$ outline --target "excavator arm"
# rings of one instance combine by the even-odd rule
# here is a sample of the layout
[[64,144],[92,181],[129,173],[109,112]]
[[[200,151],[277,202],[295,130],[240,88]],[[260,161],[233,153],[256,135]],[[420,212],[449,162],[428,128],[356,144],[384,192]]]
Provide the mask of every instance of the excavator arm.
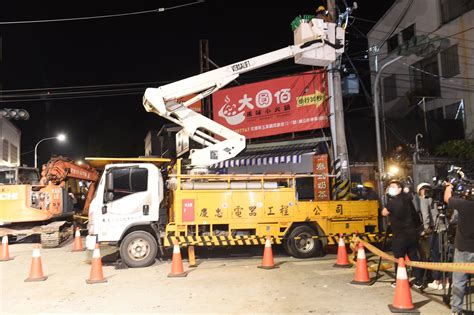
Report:
[[87,215],[90,204],[94,195],[97,183],[99,180],[99,174],[96,169],[86,164],[80,165],[69,159],[62,157],[54,157],[43,167],[42,174],[41,183],[46,184],[50,182],[55,185],[64,186],[67,179],[71,178],[86,181],[90,183],[84,205],[83,214]]
[[[314,35],[311,39],[303,43],[284,48],[204,73],[156,88],[147,88],[143,98],[143,105],[148,112],[152,112],[173,122],[183,127],[184,135],[201,144],[205,148],[190,150],[191,166],[204,168],[214,164],[234,157],[245,148],[245,137],[188,108],[192,104],[212,94],[236,79],[240,74],[260,68],[289,58],[301,56],[307,51],[315,50],[314,58],[307,58],[301,63],[321,66],[326,65],[335,60],[336,56],[343,52],[344,31],[333,23],[327,23],[315,19],[311,30]],[[190,95],[195,95],[182,103],[180,99]]]

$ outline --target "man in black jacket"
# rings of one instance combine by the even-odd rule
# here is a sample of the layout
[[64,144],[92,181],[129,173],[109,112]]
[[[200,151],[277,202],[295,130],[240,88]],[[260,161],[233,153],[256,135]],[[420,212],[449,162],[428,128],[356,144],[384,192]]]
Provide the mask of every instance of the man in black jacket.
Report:
[[[411,195],[402,192],[403,187],[400,181],[391,180],[387,189],[387,192],[390,198],[386,206],[382,211],[382,216],[388,216],[393,236],[392,241],[392,250],[395,258],[403,258],[407,255],[409,259],[415,261],[419,260],[418,255],[418,246],[420,227],[417,218],[417,214],[413,204]],[[415,277],[414,287],[419,289],[423,287],[423,271],[417,268],[413,268],[413,272]],[[395,281],[392,285],[394,287]]]
[[[468,262],[473,263],[474,259],[474,200],[452,196],[453,185],[447,181],[444,196],[444,200],[448,205],[449,208],[458,210],[458,222],[456,230],[455,243],[455,252],[453,262],[458,263]],[[459,272],[454,272],[453,277],[451,303],[452,312],[457,314],[462,312],[462,306],[467,286],[468,276],[467,274]]]

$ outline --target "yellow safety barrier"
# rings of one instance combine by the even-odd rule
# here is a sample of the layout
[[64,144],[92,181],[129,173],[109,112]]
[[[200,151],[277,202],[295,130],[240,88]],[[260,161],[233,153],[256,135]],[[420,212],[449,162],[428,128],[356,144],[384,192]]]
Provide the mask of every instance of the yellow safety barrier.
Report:
[[[474,274],[474,263],[435,263],[431,262],[409,261],[405,261],[406,265],[417,268],[435,270],[439,271],[452,272],[458,272]],[[393,262],[397,262],[397,259],[393,256],[386,253],[367,242],[363,241],[363,240],[356,236],[355,235],[354,242],[360,242],[371,252],[376,255],[385,259]]]

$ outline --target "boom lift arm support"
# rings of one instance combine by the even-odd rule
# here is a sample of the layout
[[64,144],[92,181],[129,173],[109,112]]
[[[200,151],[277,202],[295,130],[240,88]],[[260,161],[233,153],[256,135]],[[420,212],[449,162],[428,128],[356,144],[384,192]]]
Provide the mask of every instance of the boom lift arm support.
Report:
[[[323,35],[302,44],[294,45],[239,62],[156,88],[147,88],[143,98],[143,104],[146,110],[157,114],[181,126],[186,136],[203,145],[202,149],[190,150],[191,166],[204,168],[213,164],[233,158],[245,148],[245,137],[188,108],[192,104],[212,94],[236,79],[240,74],[250,71],[287,59],[311,50],[321,50],[325,47],[329,46],[339,54],[343,52],[343,38],[336,36],[335,25],[322,30]],[[183,102],[179,99],[193,94],[197,94],[188,100]],[[329,34],[329,30],[333,30],[334,34]],[[333,43],[328,39],[333,37]],[[206,133],[210,132],[212,136]]]

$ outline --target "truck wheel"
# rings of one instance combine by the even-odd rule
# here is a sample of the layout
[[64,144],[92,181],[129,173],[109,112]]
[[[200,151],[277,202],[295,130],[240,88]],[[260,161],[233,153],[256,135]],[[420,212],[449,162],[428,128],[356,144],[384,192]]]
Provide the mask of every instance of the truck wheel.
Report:
[[307,258],[317,256],[322,256],[323,253],[322,244],[320,240],[311,237],[318,235],[313,229],[308,226],[298,226],[291,231],[288,242],[289,251],[294,257],[299,258]]
[[128,266],[132,268],[137,268],[144,267],[152,265],[155,261],[156,256],[158,248],[157,243],[155,239],[150,233],[143,231],[135,231],[125,236],[125,237],[121,243],[120,248],[120,255],[123,262]]

